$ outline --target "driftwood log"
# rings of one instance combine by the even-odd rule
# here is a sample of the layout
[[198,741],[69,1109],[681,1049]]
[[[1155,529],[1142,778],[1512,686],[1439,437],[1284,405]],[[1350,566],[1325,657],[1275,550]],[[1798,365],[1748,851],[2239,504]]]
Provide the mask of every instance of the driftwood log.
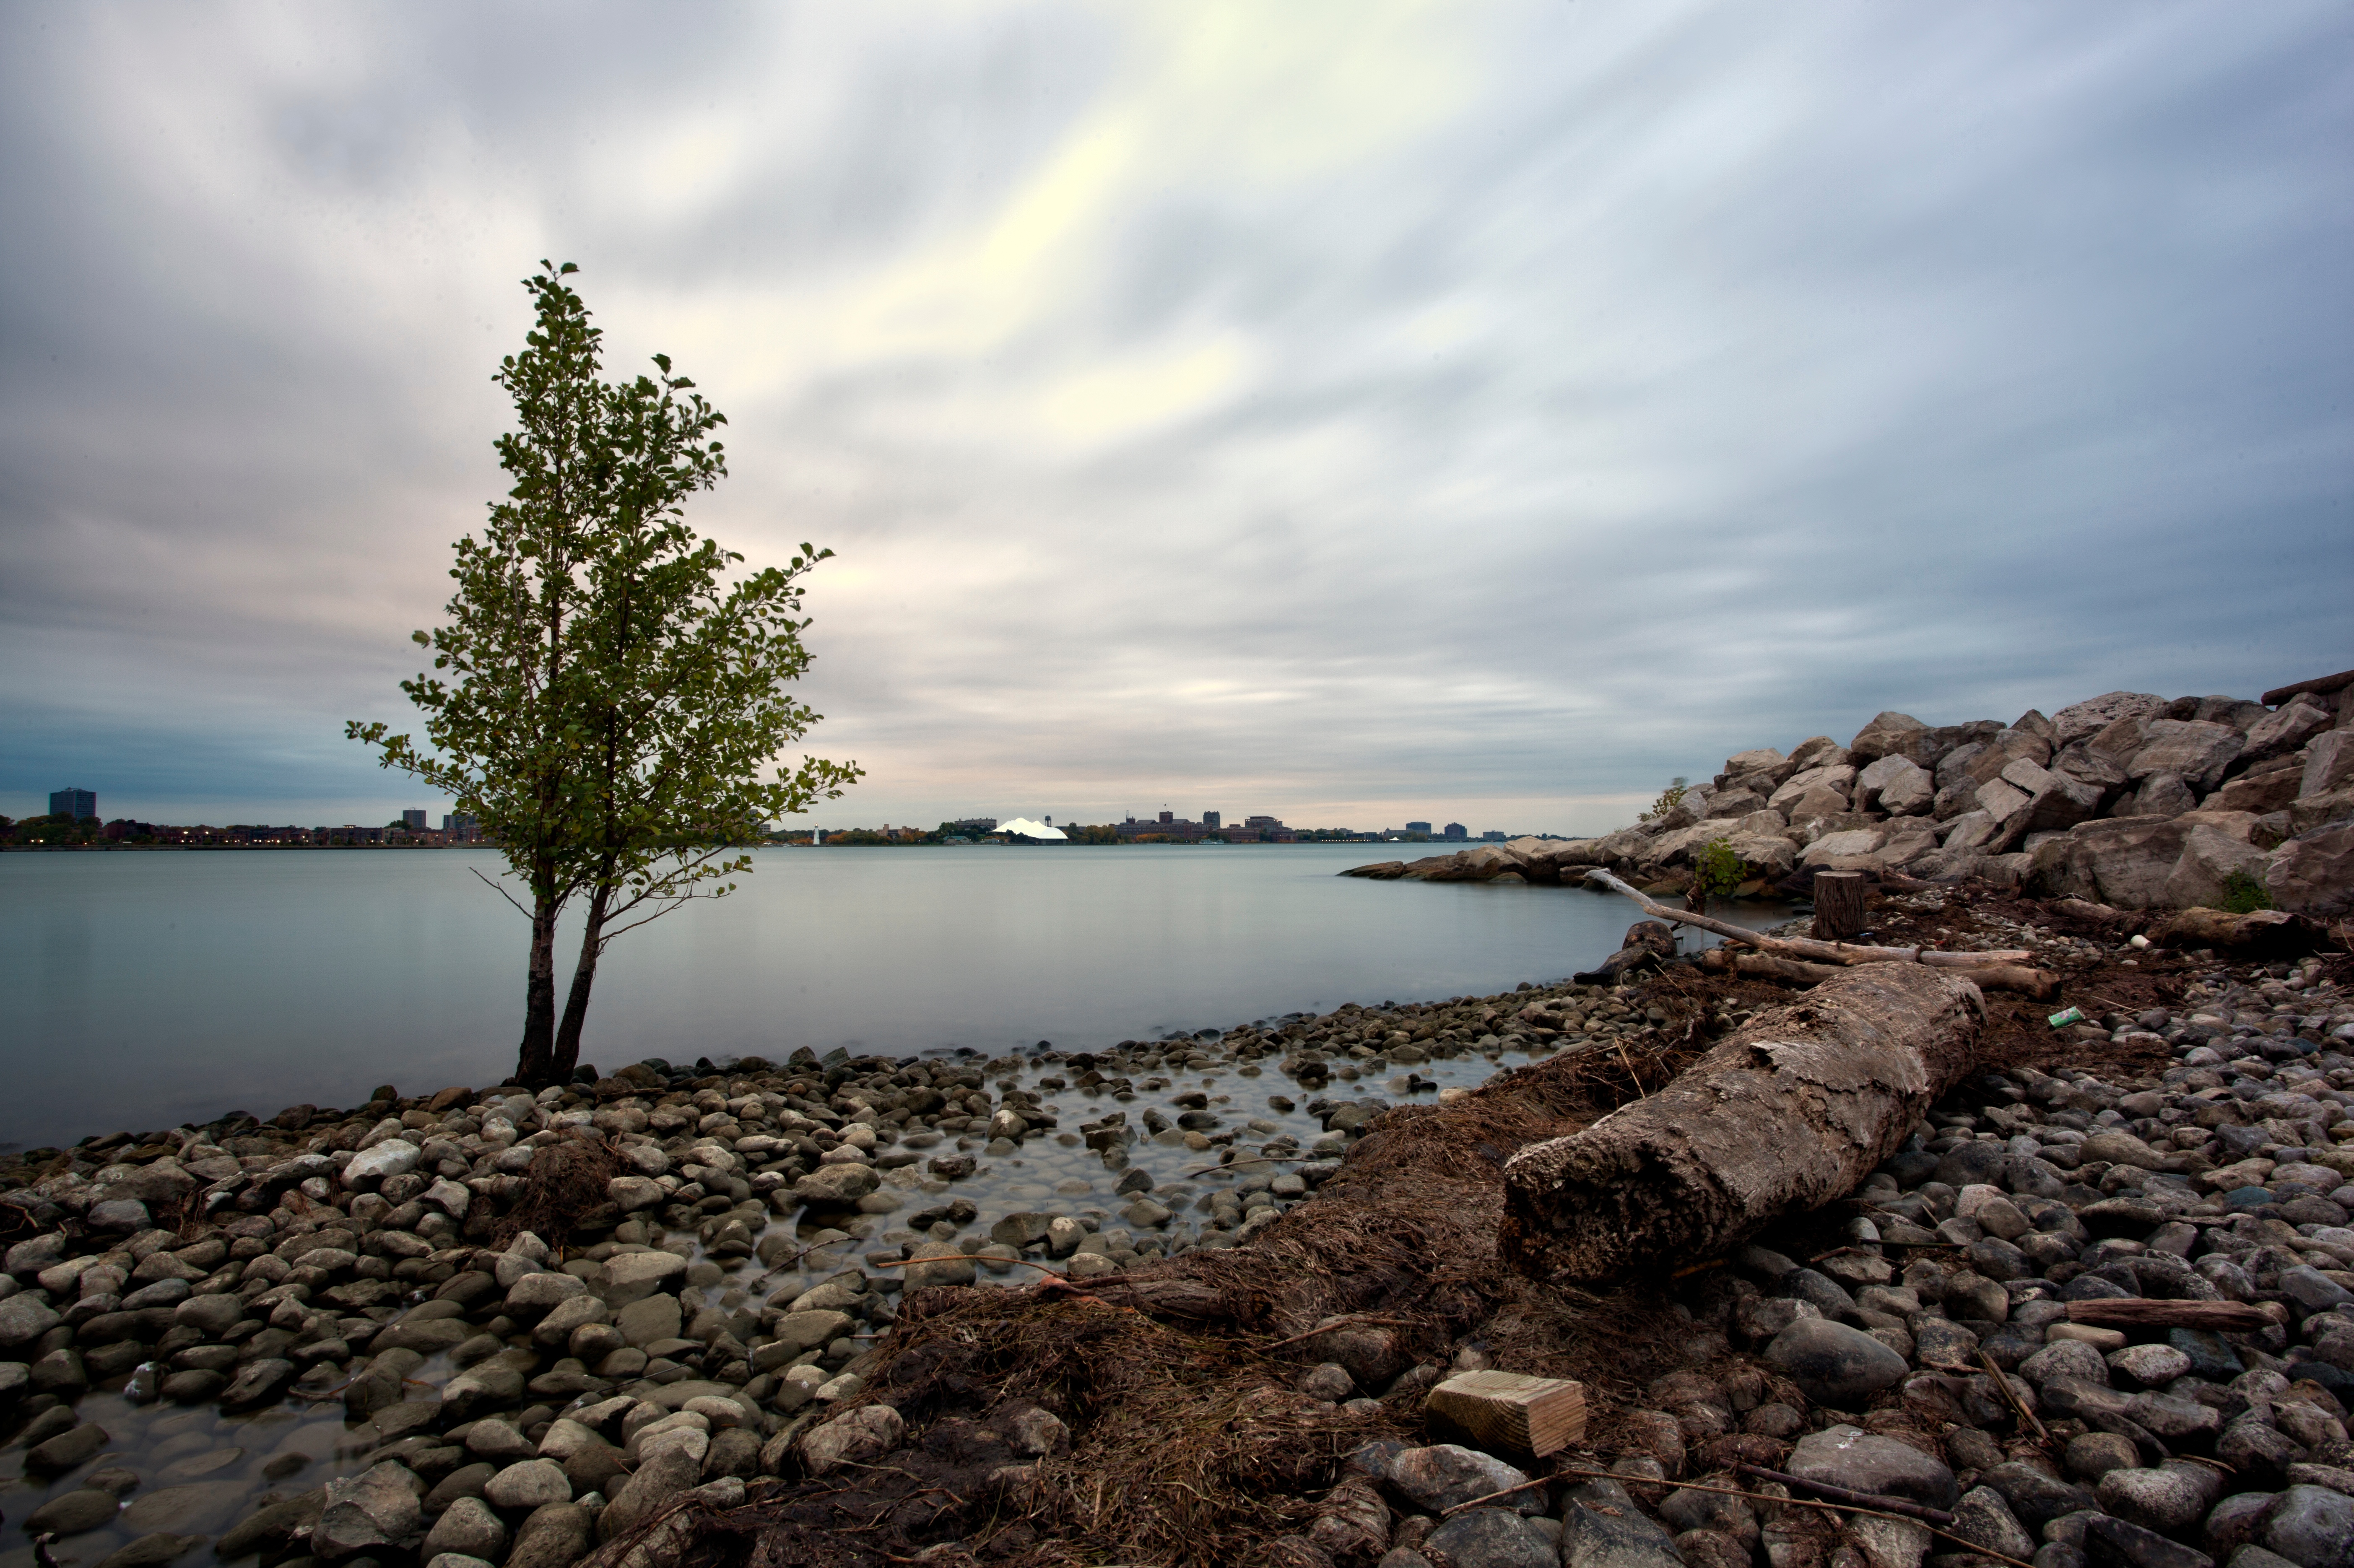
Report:
[[[1702,967],[1717,972],[1733,972],[1816,984],[1847,971],[1837,966],[1721,948],[1709,949],[1700,957]],[[1984,965],[1974,968],[1942,971],[1966,979],[1984,990],[1996,989],[2023,992],[2040,1001],[2057,999],[2062,980],[2056,973],[2010,965]]]
[[1933,1101],[1969,1070],[1984,1013],[1983,996],[1969,980],[1919,965],[1875,964],[1840,971],[1791,1005],[1760,1014],[1658,1093],[1619,1109],[1576,1134],[1525,1146],[1505,1165],[1505,1214],[1499,1236],[1499,1253],[1526,1276],[1549,1282],[1593,1282],[1634,1272],[1666,1270],[1718,1255],[1784,1213],[1813,1209],[1852,1192],[1871,1171],[1895,1151]]
[[1769,937],[1739,926],[1660,905],[1609,872],[1597,868],[1588,872],[1587,880],[1629,898],[1655,919],[1702,928],[1774,958],[1797,961],[1778,966],[1737,966],[1744,971],[1796,979],[1824,979],[1812,971],[1819,966],[1901,963],[1958,970],[1979,986],[2025,991],[2042,1000],[2057,995],[2061,979],[2054,973],[2020,968],[2034,956],[2027,950],[1949,951],[1925,948],[1892,948],[1786,937]]

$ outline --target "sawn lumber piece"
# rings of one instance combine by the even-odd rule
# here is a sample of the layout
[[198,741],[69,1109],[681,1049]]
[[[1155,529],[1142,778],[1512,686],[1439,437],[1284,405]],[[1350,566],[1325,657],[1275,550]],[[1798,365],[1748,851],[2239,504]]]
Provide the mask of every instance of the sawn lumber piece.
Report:
[[1896,1150],[1931,1103],[1971,1069],[1986,1004],[1977,986],[1964,978],[1918,965],[1874,964],[1840,971],[1793,1002],[1755,1017],[1659,1092],[1621,1108],[1576,1134],[1525,1146],[1505,1166],[1505,1214],[1499,1232],[1499,1255],[1525,1275],[1547,1281],[1596,1282],[1638,1270],[1657,1274],[1722,1254],[1784,1213],[1813,1209],[1851,1192],[1876,1166]]
[[1487,1369],[1458,1374],[1433,1387],[1425,1397],[1425,1419],[1469,1438],[1473,1446],[1492,1451],[1500,1447],[1539,1458],[1580,1442],[1584,1436],[1586,1414],[1584,1385],[1575,1381],[1545,1378]]

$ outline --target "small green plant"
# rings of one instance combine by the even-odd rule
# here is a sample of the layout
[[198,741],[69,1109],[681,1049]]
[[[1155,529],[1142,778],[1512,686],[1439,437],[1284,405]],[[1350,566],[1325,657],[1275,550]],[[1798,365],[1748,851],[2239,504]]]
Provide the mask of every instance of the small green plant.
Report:
[[1659,795],[1651,807],[1642,813],[1642,821],[1659,820],[1670,814],[1681,803],[1688,791],[1688,779],[1678,775]]
[[2241,915],[2274,908],[2266,885],[2246,871],[2233,871],[2225,877],[2221,908],[2229,913]]
[[1747,875],[1745,864],[1725,839],[1718,838],[1708,842],[1695,854],[1693,878],[1690,892],[1692,909],[1704,913],[1708,898],[1728,896],[1739,887]]

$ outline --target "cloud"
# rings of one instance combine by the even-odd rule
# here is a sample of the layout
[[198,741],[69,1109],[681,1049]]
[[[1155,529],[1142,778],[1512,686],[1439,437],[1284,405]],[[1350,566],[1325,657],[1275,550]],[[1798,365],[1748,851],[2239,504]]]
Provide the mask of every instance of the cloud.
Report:
[[979,810],[1093,819],[1161,803],[1370,827],[1422,816],[1556,832],[1606,826],[1671,773],[1707,774],[1731,750],[1853,730],[1887,705],[1935,721],[2014,715],[2113,688],[2243,693],[2345,663],[2343,605],[2354,599],[2348,137],[2354,111],[2342,8],[2159,5],[2101,14],[2001,4],[1945,12],[1581,5],[759,7],[681,27],[642,10],[90,7],[0,17],[2,543],[0,810],[86,782],[109,812],[376,821],[417,800],[339,738],[345,716],[398,716],[409,643],[446,595],[447,547],[500,488],[488,444],[506,415],[488,374],[526,321],[517,278],[543,255],[578,260],[617,373],[666,349],[729,414],[733,476],[695,516],[758,564],[812,537],[841,551],[813,587],[817,747],[871,771],[828,821],[927,821]]

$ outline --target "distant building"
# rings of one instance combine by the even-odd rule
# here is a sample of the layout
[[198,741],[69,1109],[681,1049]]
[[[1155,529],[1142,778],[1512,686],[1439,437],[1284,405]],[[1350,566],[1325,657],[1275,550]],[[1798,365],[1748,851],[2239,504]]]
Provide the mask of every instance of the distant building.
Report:
[[1222,813],[1214,810],[1204,811],[1202,821],[1204,826],[1207,829],[1214,831],[1220,829],[1222,824]]
[[71,788],[52,792],[49,797],[49,815],[65,816],[76,821],[94,819],[97,814],[95,791]]
[[1443,837],[1449,841],[1461,841],[1469,839],[1469,832],[1465,825],[1458,822],[1450,822],[1443,829]]
[[1428,821],[1409,821],[1405,824],[1405,832],[1429,835],[1433,824]]
[[975,832],[987,832],[994,831],[999,823],[995,818],[976,817],[956,820],[953,824],[956,828]]
[[424,809],[410,809],[400,811],[400,817],[404,827],[412,832],[422,832],[426,830],[428,814]]
[[480,836],[479,819],[472,814],[462,813],[445,813],[442,818],[441,830],[453,842],[476,842]]
[[1480,838],[1485,842],[1506,842],[1507,834],[1501,831],[1490,830],[1483,832]]

